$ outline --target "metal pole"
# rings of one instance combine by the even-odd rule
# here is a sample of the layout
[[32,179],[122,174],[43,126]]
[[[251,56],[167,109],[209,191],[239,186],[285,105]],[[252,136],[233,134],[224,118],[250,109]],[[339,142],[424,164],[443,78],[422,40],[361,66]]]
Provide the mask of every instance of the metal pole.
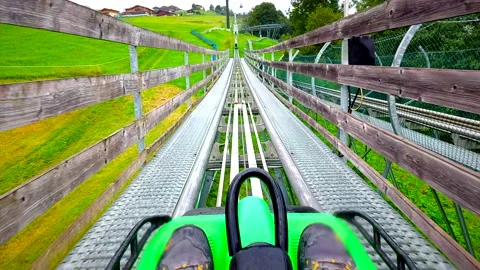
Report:
[[[134,101],[134,107],[135,119],[138,120],[142,118],[142,98],[139,89],[133,93]],[[139,71],[138,64],[138,56],[137,51],[135,46],[130,45],[129,48],[130,61],[130,65],[131,73],[136,73]],[[141,153],[145,148],[145,141],[144,137],[140,137],[138,141],[138,152]]]
[[[319,63],[321,57],[327,48],[331,43],[332,42],[328,42],[324,44],[322,48],[321,48],[314,61],[314,63]],[[312,95],[317,96],[316,93],[315,81],[315,77],[312,77],[311,79],[311,83]]]
[[226,16],[227,22],[226,21],[227,27],[227,29],[230,29],[230,20],[229,15],[230,17],[229,10],[229,2],[230,1],[226,0],[226,14],[227,18]]
[[[392,63],[392,67],[400,67],[405,52],[414,36],[418,30],[421,26],[421,23],[416,25],[412,25],[407,32],[403,38],[397,50],[394,58]],[[392,127],[394,133],[398,135],[403,137],[403,136],[396,108],[396,100],[395,96],[388,95],[388,109]],[[384,177],[388,177],[388,173],[391,169],[391,161],[387,160],[384,168],[383,175]]]
[[[215,73],[214,72],[214,65],[212,65],[211,70],[211,74]],[[211,55],[211,61],[213,62],[215,58],[214,59],[214,55]]]
[[430,189],[438,206],[440,210],[445,223],[446,223],[447,227],[447,229],[449,233],[455,241],[457,241],[454,233],[448,218],[446,214],[442,204],[441,203],[438,195],[436,191],[436,190],[431,187],[430,188]]
[[[184,54],[184,62],[185,66],[188,66],[189,62],[189,59],[188,52],[185,51]],[[187,91],[190,87],[190,75],[188,75],[184,78],[186,78],[186,89]],[[191,99],[190,97],[187,101],[187,104],[189,108],[191,105]]]
[[475,256],[473,248],[471,242],[467,227],[466,226],[463,214],[462,209],[457,203],[454,203],[454,204],[459,222],[461,226],[461,228],[467,248],[469,252],[472,256]]
[[428,55],[425,50],[424,50],[422,46],[419,46],[419,49],[424,56],[426,60],[426,64],[427,68],[430,68],[431,66],[430,60]]
[[[341,85],[341,95],[340,104],[342,111],[347,112],[348,112],[349,103],[348,100],[349,99],[348,86],[346,85]],[[347,65],[349,64],[348,59],[348,38],[344,38],[342,42],[342,48],[341,55],[342,65]],[[345,144],[347,144],[347,134],[341,129],[339,129],[339,140]],[[348,17],[349,7],[349,0],[344,0],[344,17]]]

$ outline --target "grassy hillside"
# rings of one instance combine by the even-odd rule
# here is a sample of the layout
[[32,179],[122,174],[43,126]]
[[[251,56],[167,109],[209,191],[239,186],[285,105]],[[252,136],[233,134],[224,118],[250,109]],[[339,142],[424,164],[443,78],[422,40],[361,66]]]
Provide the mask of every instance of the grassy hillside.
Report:
[[[0,133],[0,195],[8,191],[114,132],[134,120],[132,96],[126,96],[45,120],[26,126]],[[129,72],[128,46],[120,44],[47,31],[0,24],[0,83],[4,83],[121,73]],[[0,247],[0,269],[12,268],[17,269],[28,268],[56,239],[109,185],[136,156],[136,146],[132,146],[128,151],[118,157],[99,172],[88,179],[9,241]],[[142,17],[125,19],[128,22],[202,46],[207,47],[202,41],[190,34],[191,29],[202,32],[210,27],[224,27],[223,16],[204,16],[166,17]],[[140,70],[144,70],[183,65],[183,52],[172,51],[138,47]],[[147,90],[142,93],[144,114],[185,89],[185,79],[181,78],[170,83]],[[146,143],[150,144],[167,130],[187,109],[186,105],[182,105],[146,136]],[[224,40],[233,40],[233,34],[223,31],[205,34],[219,44],[219,49],[225,49],[232,43]],[[190,63],[199,63],[202,59],[200,54],[190,53]],[[199,81],[203,76],[201,71],[191,75],[192,84]]]

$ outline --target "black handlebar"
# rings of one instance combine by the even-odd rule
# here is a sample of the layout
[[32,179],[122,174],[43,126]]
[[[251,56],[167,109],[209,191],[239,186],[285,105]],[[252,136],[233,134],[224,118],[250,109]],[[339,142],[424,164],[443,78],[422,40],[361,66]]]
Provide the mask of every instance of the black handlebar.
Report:
[[288,254],[288,232],[287,215],[285,203],[281,190],[278,184],[267,172],[262,169],[256,168],[249,168],[236,175],[229,188],[227,196],[226,209],[226,218],[228,247],[230,256],[234,256],[242,248],[240,236],[238,217],[238,199],[241,186],[246,180],[252,177],[256,177],[266,185],[271,196],[273,207],[275,226],[275,246],[280,248]]

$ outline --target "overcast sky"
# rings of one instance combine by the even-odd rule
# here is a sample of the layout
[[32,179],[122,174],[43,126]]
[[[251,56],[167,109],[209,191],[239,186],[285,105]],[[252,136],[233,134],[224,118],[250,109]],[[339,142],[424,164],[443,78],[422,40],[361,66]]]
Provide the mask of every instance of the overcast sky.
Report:
[[[222,0],[133,0],[71,0],[74,2],[95,9],[109,8],[117,10],[121,12],[128,8],[138,4],[150,8],[157,6],[159,7],[164,6],[174,5],[182,9],[190,9],[192,4],[193,3],[202,5],[205,9],[209,8],[210,4],[217,5],[224,5],[227,3]],[[263,2],[262,0],[229,0],[229,8],[238,13],[248,12],[255,6]],[[290,0],[276,0],[269,2],[273,2],[279,10],[280,10],[285,14],[290,6]],[[244,8],[239,8],[241,3]]]

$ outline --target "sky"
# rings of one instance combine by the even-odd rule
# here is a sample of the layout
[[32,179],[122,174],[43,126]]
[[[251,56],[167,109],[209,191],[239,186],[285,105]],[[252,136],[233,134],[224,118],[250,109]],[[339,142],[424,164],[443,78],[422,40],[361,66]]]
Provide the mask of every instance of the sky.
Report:
[[[121,12],[130,7],[137,5],[141,5],[149,8],[173,5],[186,10],[191,8],[192,3],[198,4],[202,5],[205,9],[209,8],[210,4],[223,6],[227,3],[223,0],[133,0],[135,1],[129,0],[70,0],[84,6],[86,6],[98,10],[104,8],[109,8],[117,10]],[[237,13],[247,12],[257,5],[263,2],[262,0],[229,0],[229,8]],[[290,0],[276,0],[271,2],[275,4],[277,8],[285,14],[291,5],[290,4]],[[239,8],[241,3],[244,8]],[[268,3],[268,0],[264,1]]]

